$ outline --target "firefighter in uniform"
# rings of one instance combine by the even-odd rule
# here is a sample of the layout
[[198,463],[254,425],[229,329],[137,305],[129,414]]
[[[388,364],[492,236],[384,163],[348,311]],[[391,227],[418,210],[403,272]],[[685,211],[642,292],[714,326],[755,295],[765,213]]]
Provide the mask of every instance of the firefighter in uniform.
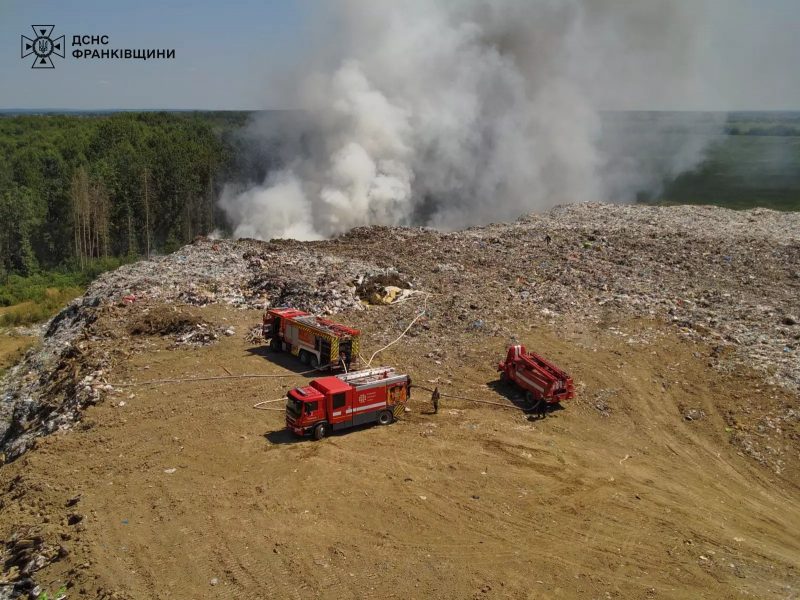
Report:
[[432,393],[431,398],[433,409],[433,415],[438,413],[440,394],[438,390],[438,385]]

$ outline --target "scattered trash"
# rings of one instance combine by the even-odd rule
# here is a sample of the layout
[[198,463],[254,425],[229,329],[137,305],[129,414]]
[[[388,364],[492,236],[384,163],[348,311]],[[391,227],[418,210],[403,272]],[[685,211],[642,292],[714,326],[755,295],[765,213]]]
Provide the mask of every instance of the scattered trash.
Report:
[[213,329],[201,324],[194,330],[181,335],[177,336],[172,347],[185,346],[204,346],[213,343],[219,339],[218,335]]
[[690,422],[699,420],[705,417],[705,412],[699,409],[690,409],[684,413],[684,419]]
[[263,333],[263,329],[260,324],[255,326],[251,327],[245,336],[245,341],[252,345],[259,345],[264,343]]
[[[55,543],[48,542],[42,534],[34,530],[23,528],[12,534],[5,542],[1,542],[4,559],[2,582],[0,589],[0,597],[4,598],[19,597],[24,593],[37,598],[41,592],[41,587],[35,584],[33,580],[35,573],[50,564],[66,557],[69,553],[65,547]],[[7,591],[11,593],[13,588],[18,594],[5,595]],[[40,591],[35,594],[38,587]]]
[[595,409],[599,411],[604,417],[608,417],[610,415],[611,409],[607,403],[603,399],[599,399],[594,405]]
[[201,318],[169,306],[158,306],[150,309],[146,309],[128,325],[128,333],[133,336],[144,335],[161,335],[161,336],[190,333],[199,327],[207,327]]
[[384,273],[379,273],[361,276],[357,279],[356,292],[361,299],[373,305],[387,305],[403,300],[413,293],[412,285],[408,279],[397,272],[391,270]]
[[176,472],[177,469],[175,468],[169,468],[164,470],[164,473],[168,474],[172,474]]
[[401,288],[394,286],[385,286],[379,290],[373,293],[369,296],[368,301],[372,304],[382,304],[384,305],[393,303],[403,291]]

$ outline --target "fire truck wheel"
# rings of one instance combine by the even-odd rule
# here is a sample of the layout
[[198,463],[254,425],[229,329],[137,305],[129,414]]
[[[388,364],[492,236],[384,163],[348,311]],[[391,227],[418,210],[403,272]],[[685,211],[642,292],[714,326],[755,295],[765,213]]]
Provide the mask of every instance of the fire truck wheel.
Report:
[[393,414],[389,411],[382,411],[379,416],[379,423],[382,425],[387,425],[393,422]]
[[527,404],[532,407],[535,403],[535,399],[533,395],[529,390],[525,394],[525,399]]
[[282,349],[282,344],[280,340],[276,338],[272,338],[270,342],[270,349],[275,352],[281,351]]
[[304,364],[308,365],[309,363],[309,354],[305,351],[300,351],[299,356],[300,361]]
[[319,367],[319,360],[317,356],[312,354],[310,357],[310,363],[311,368],[316,369]]
[[324,438],[328,433],[328,425],[325,423],[319,423],[314,429],[314,437],[316,440],[320,440]]

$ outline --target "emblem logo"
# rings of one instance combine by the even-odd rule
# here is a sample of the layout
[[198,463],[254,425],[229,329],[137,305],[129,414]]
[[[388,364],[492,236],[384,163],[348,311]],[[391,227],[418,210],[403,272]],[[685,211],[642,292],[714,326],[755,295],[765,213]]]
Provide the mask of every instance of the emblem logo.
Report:
[[54,29],[54,25],[31,25],[35,35],[33,39],[23,35],[21,37],[21,58],[25,58],[33,54],[34,58],[32,68],[42,68],[51,69],[55,67],[50,56],[54,55],[65,58],[65,36],[63,35],[53,40],[51,36]]

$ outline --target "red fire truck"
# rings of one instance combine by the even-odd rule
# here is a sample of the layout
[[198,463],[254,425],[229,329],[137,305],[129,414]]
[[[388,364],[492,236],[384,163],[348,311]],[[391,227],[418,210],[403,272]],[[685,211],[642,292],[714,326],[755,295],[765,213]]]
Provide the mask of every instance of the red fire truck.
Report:
[[572,378],[565,372],[538,354],[532,352],[528,353],[523,345],[515,345],[508,349],[506,360],[499,363],[498,369],[501,373],[501,378],[513,382],[525,391],[528,402],[532,404],[538,404],[542,401],[548,404],[556,404],[564,400],[574,398],[575,392]]
[[291,308],[268,309],[263,318],[262,334],[269,342],[271,349],[275,351],[287,351],[296,356],[304,363],[319,369],[335,369],[343,367],[347,370],[356,363],[359,350],[360,331],[321,317],[312,315],[303,311]]
[[383,425],[389,424],[402,413],[406,402],[410,398],[411,378],[407,375],[398,373],[392,367],[380,367],[315,379],[307,386],[296,388],[288,392],[286,407],[286,425],[289,430],[298,435],[312,434],[318,441],[331,432],[364,424],[377,422]]

